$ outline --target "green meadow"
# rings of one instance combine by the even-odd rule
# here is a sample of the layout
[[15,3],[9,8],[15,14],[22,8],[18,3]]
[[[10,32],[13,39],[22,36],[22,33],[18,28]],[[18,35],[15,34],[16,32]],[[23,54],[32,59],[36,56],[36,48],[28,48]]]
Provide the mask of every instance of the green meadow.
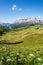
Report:
[[[0,35],[0,65],[43,65],[43,25],[33,25],[35,26],[30,26],[18,28],[7,31],[9,32],[3,32],[6,34]],[[2,32],[2,31],[1,30],[1,32]]]
[[30,26],[18,28],[11,30],[10,31],[6,33],[1,36],[0,37],[0,41],[3,41],[1,42],[0,43],[0,47],[7,46],[12,50],[26,49],[32,49],[32,50],[36,49],[43,48],[43,25],[33,25],[35,26]]

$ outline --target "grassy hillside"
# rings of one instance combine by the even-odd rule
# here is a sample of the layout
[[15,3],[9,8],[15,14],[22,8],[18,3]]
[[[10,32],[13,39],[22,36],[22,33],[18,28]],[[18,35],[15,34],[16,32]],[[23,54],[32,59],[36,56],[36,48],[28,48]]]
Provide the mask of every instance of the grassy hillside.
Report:
[[[26,49],[32,49],[43,48],[43,25],[37,25],[33,26],[25,27],[14,29],[16,30],[12,30],[0,37],[0,41],[2,41],[2,45],[1,43],[0,46],[3,46],[8,45],[10,48],[15,50],[16,49],[17,50],[23,48],[24,49],[28,48]],[[5,43],[4,44],[4,42],[5,42]]]

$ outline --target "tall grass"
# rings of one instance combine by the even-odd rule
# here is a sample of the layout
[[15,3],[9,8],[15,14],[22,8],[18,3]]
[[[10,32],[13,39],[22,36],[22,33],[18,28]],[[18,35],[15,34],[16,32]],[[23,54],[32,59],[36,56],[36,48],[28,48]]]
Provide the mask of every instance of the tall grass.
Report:
[[4,47],[1,47],[0,50],[0,65],[43,65],[43,48],[36,50],[28,50],[30,49],[22,50],[24,49],[17,51],[15,50],[14,52],[12,49],[12,52],[8,46]]

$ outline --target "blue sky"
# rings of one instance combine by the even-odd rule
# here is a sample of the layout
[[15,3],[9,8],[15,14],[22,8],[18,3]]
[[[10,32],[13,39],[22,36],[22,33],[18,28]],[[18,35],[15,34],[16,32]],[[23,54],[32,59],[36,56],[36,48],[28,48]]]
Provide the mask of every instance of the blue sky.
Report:
[[15,21],[16,19],[21,18],[34,17],[38,17],[38,16],[42,18],[43,18],[43,0],[0,0],[0,22],[11,23]]

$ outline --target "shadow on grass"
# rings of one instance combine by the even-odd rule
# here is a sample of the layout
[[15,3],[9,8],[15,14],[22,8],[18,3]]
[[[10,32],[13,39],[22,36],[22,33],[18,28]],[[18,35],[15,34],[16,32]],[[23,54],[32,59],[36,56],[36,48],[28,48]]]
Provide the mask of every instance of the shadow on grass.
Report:
[[19,44],[24,42],[22,41],[14,42],[3,40],[1,42],[0,40],[0,44],[10,44],[8,45],[13,44]]

